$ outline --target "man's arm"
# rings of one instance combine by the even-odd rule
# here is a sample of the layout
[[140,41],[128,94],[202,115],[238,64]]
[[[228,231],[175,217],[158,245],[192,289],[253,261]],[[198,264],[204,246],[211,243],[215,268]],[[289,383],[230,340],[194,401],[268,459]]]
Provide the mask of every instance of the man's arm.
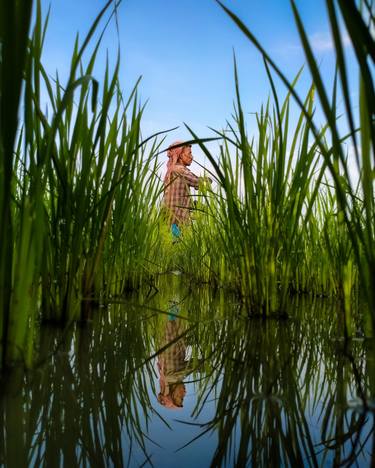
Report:
[[193,187],[198,190],[200,179],[201,178],[192,173],[189,169],[185,167],[182,172],[183,175],[189,186]]

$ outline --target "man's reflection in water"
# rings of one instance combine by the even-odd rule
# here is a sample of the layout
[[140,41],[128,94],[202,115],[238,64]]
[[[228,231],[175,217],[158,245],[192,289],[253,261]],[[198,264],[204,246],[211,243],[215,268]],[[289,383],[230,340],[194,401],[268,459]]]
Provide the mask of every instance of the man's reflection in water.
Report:
[[160,391],[158,395],[158,402],[169,409],[174,409],[183,407],[183,401],[186,391],[183,379],[191,370],[186,354],[186,347],[185,336],[174,342],[173,341],[184,332],[183,321],[177,317],[179,312],[179,308],[176,302],[172,302],[169,311],[168,319],[165,326],[164,338],[162,343],[162,347],[167,345],[168,343],[173,342],[167,349],[160,354],[158,358],[158,367],[160,375]]

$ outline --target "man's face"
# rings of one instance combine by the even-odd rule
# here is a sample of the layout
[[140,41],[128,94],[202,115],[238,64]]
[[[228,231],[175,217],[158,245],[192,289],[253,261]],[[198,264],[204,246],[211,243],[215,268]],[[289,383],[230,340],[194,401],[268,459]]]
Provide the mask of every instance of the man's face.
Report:
[[181,154],[181,162],[186,166],[190,166],[193,160],[192,150],[190,145],[184,147]]
[[186,389],[184,384],[182,383],[181,383],[177,385],[173,392],[172,396],[173,402],[174,402],[176,406],[181,407],[183,406],[183,401],[186,394]]

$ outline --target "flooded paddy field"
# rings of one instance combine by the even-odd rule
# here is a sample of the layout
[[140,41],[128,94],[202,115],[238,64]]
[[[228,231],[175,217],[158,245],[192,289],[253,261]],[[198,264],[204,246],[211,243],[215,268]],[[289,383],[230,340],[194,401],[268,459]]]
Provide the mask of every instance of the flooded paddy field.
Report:
[[75,325],[64,332],[47,325],[42,326],[38,340],[37,361],[33,371],[14,370],[1,385],[0,414],[1,424],[0,447],[0,465],[5,467],[40,466],[155,466],[159,467],[222,466],[372,466],[374,459],[374,430],[373,401],[375,385],[374,343],[359,336],[346,343],[338,333],[336,304],[327,299],[297,298],[290,302],[291,318],[283,320],[250,319],[236,297],[202,288],[191,290],[174,278],[152,295],[142,294],[126,297],[93,311],[91,320],[83,325]]

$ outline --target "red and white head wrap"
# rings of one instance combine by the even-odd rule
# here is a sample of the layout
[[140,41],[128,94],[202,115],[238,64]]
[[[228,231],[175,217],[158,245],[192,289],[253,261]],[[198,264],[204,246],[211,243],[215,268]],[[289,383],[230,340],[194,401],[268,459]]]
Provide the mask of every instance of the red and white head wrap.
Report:
[[167,171],[164,180],[165,183],[168,183],[170,174],[174,169],[175,165],[179,163],[184,147],[185,146],[181,146],[174,148],[174,146],[179,145],[183,143],[182,141],[175,141],[174,143],[169,146],[167,153],[168,158],[167,167]]

